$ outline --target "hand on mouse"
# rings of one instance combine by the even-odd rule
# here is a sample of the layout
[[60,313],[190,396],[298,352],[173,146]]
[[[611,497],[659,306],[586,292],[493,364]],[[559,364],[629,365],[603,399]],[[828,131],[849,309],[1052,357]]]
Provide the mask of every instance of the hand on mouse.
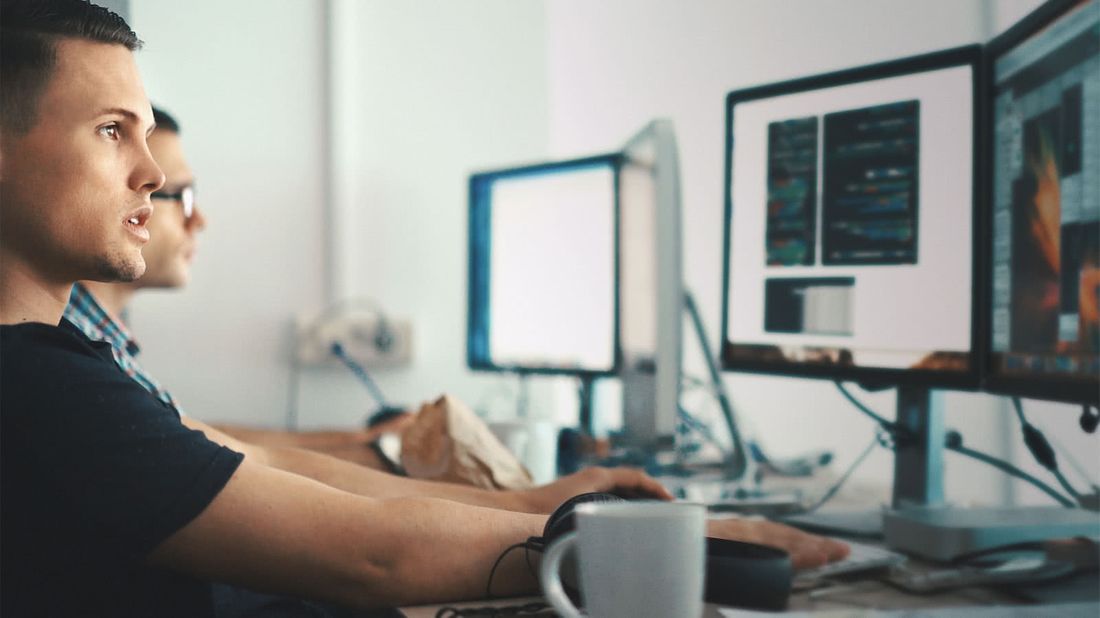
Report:
[[734,518],[709,520],[707,526],[708,536],[753,543],[774,547],[786,551],[789,555],[795,569],[811,568],[842,559],[849,554],[850,548],[844,543],[798,530],[789,526],[764,520]]
[[576,495],[591,492],[602,492],[611,493],[627,499],[640,499],[673,500],[673,495],[655,479],[638,469],[623,467],[610,468],[600,467],[589,467],[551,483],[522,492],[528,511],[538,513],[550,513],[565,501]]

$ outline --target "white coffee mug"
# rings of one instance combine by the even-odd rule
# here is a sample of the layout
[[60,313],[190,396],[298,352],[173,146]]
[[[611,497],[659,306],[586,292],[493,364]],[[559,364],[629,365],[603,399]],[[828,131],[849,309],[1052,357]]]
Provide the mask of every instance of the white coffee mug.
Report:
[[656,502],[615,502],[611,503],[582,503],[575,508],[576,530],[553,542],[544,555],[540,570],[540,579],[546,600],[565,618],[583,616],[564,593],[560,577],[561,558],[574,546],[579,568],[579,582],[587,614],[593,618],[633,618],[653,616],[699,617],[703,611],[706,508],[700,504]]

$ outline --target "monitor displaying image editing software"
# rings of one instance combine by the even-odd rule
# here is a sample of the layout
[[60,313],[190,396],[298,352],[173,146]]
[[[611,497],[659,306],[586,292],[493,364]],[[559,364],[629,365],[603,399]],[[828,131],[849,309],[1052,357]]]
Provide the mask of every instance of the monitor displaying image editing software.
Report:
[[722,361],[726,369],[876,382],[975,387],[978,381],[975,275],[977,93],[979,85],[980,47],[968,47],[733,92],[727,98],[727,163]]
[[993,391],[1058,400],[1087,402],[1100,400],[1100,0],[1050,2],[990,43],[988,56],[992,90],[990,195],[992,232],[988,387]]

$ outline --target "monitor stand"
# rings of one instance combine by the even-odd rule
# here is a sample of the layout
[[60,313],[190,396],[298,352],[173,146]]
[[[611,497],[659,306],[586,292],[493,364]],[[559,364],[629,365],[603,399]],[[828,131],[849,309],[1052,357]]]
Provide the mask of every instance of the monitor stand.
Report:
[[776,516],[798,510],[802,507],[802,492],[788,490],[774,491],[761,487],[758,466],[751,453],[748,441],[741,432],[734,407],[727,393],[718,367],[717,358],[712,352],[709,339],[698,308],[690,291],[684,290],[684,308],[689,316],[703,355],[712,387],[725,421],[731,440],[731,448],[720,465],[721,477],[725,485],[723,497],[707,504],[711,512],[732,512]]
[[[1060,507],[954,507],[944,503],[943,468],[945,444],[943,393],[920,387],[902,386],[897,389],[897,424],[902,430],[895,446],[894,482],[891,508],[881,511],[882,533],[886,544],[893,549],[936,561],[949,561],[962,557],[1009,546],[1077,536],[1100,537],[1100,514],[1089,510]],[[828,533],[844,534],[849,526],[865,533],[878,512],[812,514],[800,516],[807,528]],[[800,525],[798,520],[788,520],[791,524]]]
[[716,359],[712,352],[707,334],[698,308],[690,291],[685,290],[683,300],[685,309],[689,316],[707,366],[709,377],[731,438],[732,448],[725,458],[724,467],[726,480],[738,482],[742,484],[750,483],[755,485],[757,475],[754,462],[749,452],[748,445],[741,434],[732,404],[726,392]]

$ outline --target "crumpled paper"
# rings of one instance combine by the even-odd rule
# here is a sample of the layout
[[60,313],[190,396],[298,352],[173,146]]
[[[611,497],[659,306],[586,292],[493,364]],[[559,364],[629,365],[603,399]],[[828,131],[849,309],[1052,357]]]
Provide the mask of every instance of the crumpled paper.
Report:
[[416,415],[416,419],[404,432],[402,437],[401,462],[409,477],[467,484],[488,489],[516,490],[531,488],[534,484],[531,475],[519,460],[501,443],[484,422],[467,406],[455,397],[444,395],[435,401],[423,404]]

